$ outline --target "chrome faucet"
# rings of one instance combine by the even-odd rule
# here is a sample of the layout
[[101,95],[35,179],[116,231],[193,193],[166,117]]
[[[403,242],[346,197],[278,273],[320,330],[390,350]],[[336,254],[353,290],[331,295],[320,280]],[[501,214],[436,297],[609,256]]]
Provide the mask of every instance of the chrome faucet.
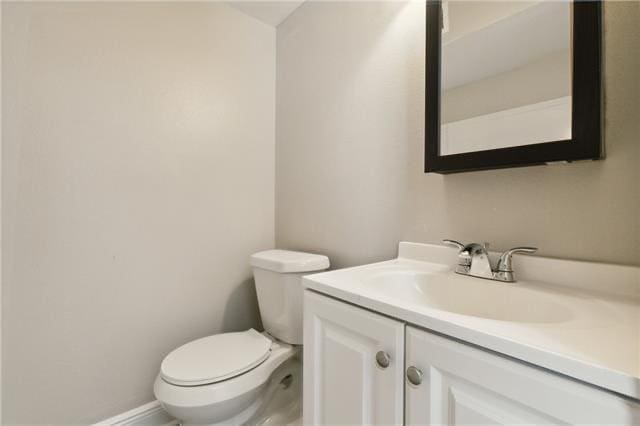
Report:
[[500,257],[494,270],[491,265],[488,250],[488,244],[471,243],[466,245],[454,240],[446,239],[442,242],[458,249],[458,264],[456,267],[455,272],[459,274],[506,282],[515,282],[515,277],[513,269],[512,256],[515,253],[533,253],[537,251],[537,248],[531,247],[518,247],[505,251]]

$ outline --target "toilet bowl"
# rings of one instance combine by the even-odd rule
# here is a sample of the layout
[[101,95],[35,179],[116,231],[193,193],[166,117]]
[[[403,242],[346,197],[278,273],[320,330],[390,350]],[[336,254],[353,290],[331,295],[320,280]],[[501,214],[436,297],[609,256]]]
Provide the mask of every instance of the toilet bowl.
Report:
[[[167,356],[154,385],[154,393],[166,411],[184,424],[243,424],[248,423],[257,424],[260,417],[267,417],[271,414],[265,410],[266,404],[276,397],[276,393],[285,391],[301,380],[301,370],[298,347],[279,342],[267,334],[251,329],[245,332],[218,335],[192,342],[171,353],[183,359],[171,359]],[[229,355],[239,354],[249,359],[253,357],[261,359],[258,364],[251,362],[242,368],[237,368],[239,364],[223,366],[218,363],[229,362]],[[291,405],[291,421],[295,420],[299,396],[291,391],[287,402],[287,395],[277,397],[286,401],[280,406]],[[255,340],[261,338],[269,342],[266,353],[256,344],[253,353],[241,352],[249,349],[240,340]],[[198,374],[198,358],[206,354],[210,356],[209,360],[216,370],[217,376],[207,376],[211,371],[205,367],[200,370],[203,374]],[[216,346],[217,337],[238,337],[238,345]],[[221,351],[217,357],[214,350]],[[185,368],[181,371],[181,361]],[[200,342],[208,338],[209,342]]]
[[304,273],[327,269],[330,261],[325,256],[280,250],[268,250],[251,256],[261,317],[266,330],[261,333],[253,329],[241,332],[217,334],[192,341],[174,350],[165,357],[154,385],[154,394],[165,410],[184,425],[199,424],[226,424],[239,425],[286,424],[296,421],[301,415],[301,385],[302,379],[301,356],[302,332],[302,288],[301,277]]

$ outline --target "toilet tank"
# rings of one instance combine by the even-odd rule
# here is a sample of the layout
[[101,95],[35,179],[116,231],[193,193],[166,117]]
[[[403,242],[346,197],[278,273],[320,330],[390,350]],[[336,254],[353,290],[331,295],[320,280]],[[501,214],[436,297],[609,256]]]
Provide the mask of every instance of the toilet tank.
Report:
[[326,256],[301,252],[282,250],[267,250],[252,255],[249,260],[253,270],[261,318],[265,331],[280,340],[290,344],[303,344],[303,289],[301,277],[312,272],[325,270],[329,268],[329,260]]

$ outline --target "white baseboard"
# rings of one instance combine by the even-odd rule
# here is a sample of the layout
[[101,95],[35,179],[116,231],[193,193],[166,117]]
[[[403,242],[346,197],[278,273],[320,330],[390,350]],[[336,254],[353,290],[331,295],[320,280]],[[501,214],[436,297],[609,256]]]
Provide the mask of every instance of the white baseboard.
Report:
[[133,426],[152,425],[165,426],[176,425],[179,423],[163,410],[158,401],[152,401],[152,402],[99,422],[94,426]]

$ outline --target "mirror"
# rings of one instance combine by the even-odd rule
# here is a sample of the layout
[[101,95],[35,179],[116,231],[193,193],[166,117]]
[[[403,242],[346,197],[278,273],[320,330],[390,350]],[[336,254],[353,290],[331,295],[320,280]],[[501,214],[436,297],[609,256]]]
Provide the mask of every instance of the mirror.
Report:
[[600,93],[600,3],[593,1],[483,1],[445,0],[427,2],[427,118],[425,171],[450,172],[539,164],[549,162],[601,158]]
[[445,1],[443,5],[443,20],[441,44],[441,129],[440,154],[446,155],[546,142],[571,139],[571,3],[563,1],[528,2],[520,1]]

